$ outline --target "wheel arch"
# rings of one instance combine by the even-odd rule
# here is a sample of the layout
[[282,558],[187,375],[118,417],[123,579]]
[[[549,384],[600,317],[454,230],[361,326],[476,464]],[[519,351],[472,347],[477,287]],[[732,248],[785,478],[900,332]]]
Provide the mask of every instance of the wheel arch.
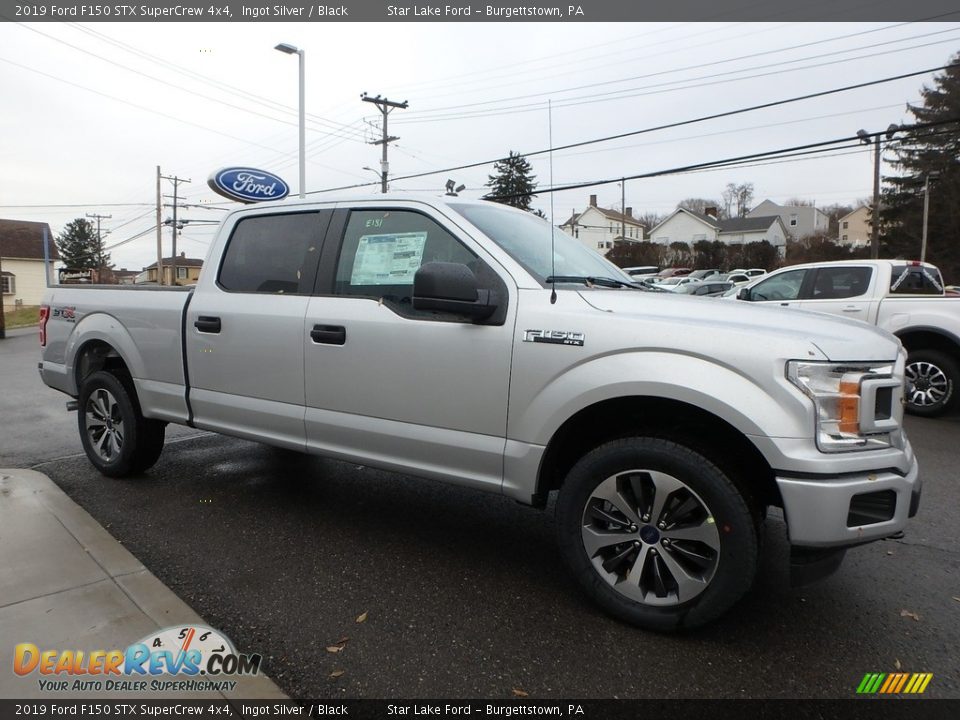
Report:
[[568,472],[580,457],[609,440],[639,435],[669,439],[687,446],[704,455],[731,477],[737,485],[747,492],[758,506],[783,505],[773,471],[762,454],[746,435],[722,418],[695,405],[669,398],[646,396],[627,396],[603,400],[581,409],[562,424],[551,437],[542,456],[537,477],[535,503],[543,505],[549,492],[560,489]]
[[937,350],[948,354],[960,362],[960,338],[947,331],[940,328],[929,326],[917,326],[898,331],[894,333],[900,340],[909,353],[921,350]]
[[78,395],[83,380],[92,373],[102,369],[123,369],[133,378],[142,376],[143,372],[144,362],[136,345],[126,328],[115,318],[104,313],[94,313],[82,319],[72,334],[66,350],[66,357],[71,359],[70,376],[73,383],[74,395]]

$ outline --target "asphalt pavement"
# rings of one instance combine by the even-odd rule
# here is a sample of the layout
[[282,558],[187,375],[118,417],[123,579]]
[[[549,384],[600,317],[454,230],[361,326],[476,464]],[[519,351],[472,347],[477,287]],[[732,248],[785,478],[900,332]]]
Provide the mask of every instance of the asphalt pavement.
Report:
[[667,636],[641,631],[607,617],[581,595],[566,573],[553,543],[552,507],[540,512],[497,496],[187,430],[168,445],[155,469],[137,479],[115,480],[100,476],[81,455],[72,413],[55,414],[64,399],[22,374],[23,359],[37,350],[18,338],[0,343],[0,378],[5,416],[22,402],[44,423],[24,447],[6,434],[0,440],[0,467],[9,455],[49,476],[193,609],[243,647],[265,655],[265,670],[290,696],[322,698],[511,698],[517,689],[534,698],[850,698],[867,672],[933,672],[926,697],[960,698],[957,648],[960,644],[960,546],[955,533],[960,515],[958,476],[960,414],[937,420],[909,418],[907,427],[919,457],[925,485],[919,516],[912,521],[904,538],[852,549],[836,576],[800,590],[789,588],[784,526],[774,513],[768,520],[761,568],[755,588],[725,618],[691,635]]

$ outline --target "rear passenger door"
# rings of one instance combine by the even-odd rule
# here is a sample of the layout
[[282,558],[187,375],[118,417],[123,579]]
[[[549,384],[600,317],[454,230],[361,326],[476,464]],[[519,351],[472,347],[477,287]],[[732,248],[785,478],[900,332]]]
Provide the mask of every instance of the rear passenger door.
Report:
[[204,273],[217,272],[215,283],[202,280],[188,308],[185,330],[191,406],[195,424],[199,427],[299,449],[305,448],[304,409],[304,317],[315,282],[323,234],[332,215],[332,210],[255,214],[242,217],[230,231],[219,268],[204,268]]
[[[487,488],[501,484],[515,307],[512,279],[442,216],[414,207],[357,207],[338,210],[325,242],[316,297],[310,299],[304,326],[307,446],[321,453],[351,459],[375,459],[380,466]],[[413,309],[413,275],[426,262],[461,263],[470,268],[482,286],[496,295],[499,309],[487,322],[475,323],[461,316]]]
[[800,305],[802,309],[826,313],[871,322],[878,301],[872,299],[875,295],[871,290],[875,274],[873,268],[866,266],[827,266],[811,269],[812,277],[805,289]]

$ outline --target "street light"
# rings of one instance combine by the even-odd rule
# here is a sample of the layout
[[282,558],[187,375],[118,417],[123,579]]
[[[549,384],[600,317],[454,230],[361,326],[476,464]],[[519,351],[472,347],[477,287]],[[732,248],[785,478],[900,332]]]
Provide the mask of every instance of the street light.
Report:
[[299,198],[305,198],[305,51],[287,43],[276,44],[275,49],[287,54],[295,54],[299,56],[299,190]]
[[939,177],[939,171],[930,171],[926,176],[924,186],[924,201],[921,250],[920,261],[924,263],[926,254],[927,240],[928,217],[929,211],[929,188],[930,180]]
[[[878,133],[874,138],[862,128],[856,134],[862,144],[874,144],[874,174],[873,205],[871,235],[871,256],[874,260],[879,258],[879,214],[880,192],[880,148],[881,140]],[[891,123],[884,134],[888,140],[899,130],[899,126]]]
[[365,170],[372,172],[377,175],[378,181],[378,182],[382,180],[382,175],[381,171],[375,170],[374,168],[367,166],[363,166],[362,169]]

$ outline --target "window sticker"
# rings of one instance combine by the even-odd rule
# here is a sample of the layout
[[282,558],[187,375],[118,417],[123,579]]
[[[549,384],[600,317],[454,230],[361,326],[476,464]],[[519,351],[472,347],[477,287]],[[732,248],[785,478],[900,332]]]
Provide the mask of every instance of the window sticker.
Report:
[[356,286],[412,284],[416,272],[420,267],[427,236],[427,231],[373,235],[365,235],[360,238],[353,266],[350,284]]

